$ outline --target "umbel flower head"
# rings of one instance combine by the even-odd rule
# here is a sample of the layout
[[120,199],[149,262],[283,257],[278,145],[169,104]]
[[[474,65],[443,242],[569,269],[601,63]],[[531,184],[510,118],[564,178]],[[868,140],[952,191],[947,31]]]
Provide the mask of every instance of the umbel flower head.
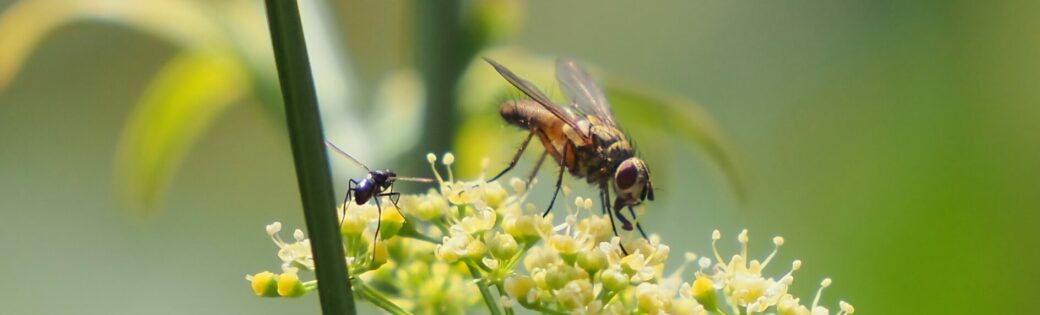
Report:
[[[442,178],[435,155],[426,156],[439,185],[423,194],[402,196],[399,209],[384,208],[380,216],[374,205],[353,206],[343,215],[341,229],[352,286],[358,296],[391,313],[419,313],[458,314],[479,306],[488,307],[493,314],[510,313],[520,307],[539,312],[554,314],[741,314],[828,315],[832,312],[819,304],[823,289],[831,285],[831,279],[822,281],[810,304],[788,291],[803,263],[796,259],[783,274],[771,275],[764,272],[784,242],[782,237],[773,238],[774,250],[761,260],[748,256],[750,237],[746,229],[736,236],[741,251],[727,256],[716,246],[722,235],[718,230],[711,232],[712,258],[685,252],[683,262],[673,269],[665,266],[672,251],[654,234],[648,239],[630,237],[627,241],[613,235],[609,219],[595,211],[592,199],[578,197],[543,218],[534,204],[526,202],[529,183],[513,178],[505,188],[498,182],[485,182],[482,176],[470,181],[456,181],[451,168],[454,158],[449,152],[441,160],[448,176]],[[262,272],[247,277],[254,293],[262,297],[297,297],[313,291],[317,282],[300,280],[300,274],[314,271],[309,242],[302,231],[295,229],[291,243],[280,238],[281,223],[275,222],[265,229],[277,247],[282,273]],[[852,314],[855,308],[842,300],[834,314]],[[379,241],[372,242],[378,221],[382,228]],[[619,249],[623,241],[628,254]],[[563,218],[557,223],[554,213]]]

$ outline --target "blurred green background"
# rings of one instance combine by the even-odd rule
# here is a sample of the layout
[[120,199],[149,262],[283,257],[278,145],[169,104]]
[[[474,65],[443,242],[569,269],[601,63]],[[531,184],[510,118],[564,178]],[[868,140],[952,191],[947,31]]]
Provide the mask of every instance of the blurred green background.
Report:
[[[679,252],[709,253],[711,229],[721,229],[730,249],[740,228],[750,228],[753,252],[765,256],[772,235],[786,236],[780,260],[802,259],[806,265],[796,274],[794,291],[809,299],[821,278],[835,279],[822,298],[829,307],[844,299],[865,314],[937,314],[1032,313],[1029,294],[1040,274],[1037,270],[1040,145],[1040,17],[1040,2],[880,1],[843,2],[806,0],[778,2],[692,1],[600,1],[508,3],[492,12],[509,12],[515,31],[498,42],[542,57],[572,56],[595,66],[599,77],[626,79],[696,101],[714,119],[745,175],[748,201],[740,202],[723,174],[697,147],[674,140],[675,150],[642,152],[659,178],[658,201],[651,204],[642,222]],[[284,122],[269,105],[272,90],[255,89],[218,114],[187,151],[155,207],[163,211],[144,216],[127,209],[116,193],[117,146],[131,116],[154,76],[184,48],[132,27],[97,17],[66,24],[46,34],[0,93],[0,252],[0,314],[251,314],[318,313],[317,299],[257,299],[242,276],[278,266],[274,248],[262,226],[278,219],[291,228],[303,225]],[[349,102],[336,104],[364,114],[375,112],[381,81],[423,55],[420,9],[408,2],[345,1],[325,3],[326,33],[320,35],[339,43],[345,85],[318,88],[348,94]],[[419,129],[405,124],[351,127],[349,117],[327,122],[331,137],[351,143],[371,165],[424,172]],[[256,0],[200,4],[212,21],[247,25],[225,37],[263,39],[256,45],[236,48],[269,58],[262,4]],[[501,165],[523,133],[503,124],[494,130],[512,136],[500,139],[492,165]],[[362,173],[337,161],[338,179]],[[636,142],[653,142],[656,135],[632,130]],[[0,14],[22,2],[0,0]],[[166,6],[174,1],[149,1],[137,5]],[[413,136],[386,135],[403,129]],[[534,72],[514,65],[517,73]]]

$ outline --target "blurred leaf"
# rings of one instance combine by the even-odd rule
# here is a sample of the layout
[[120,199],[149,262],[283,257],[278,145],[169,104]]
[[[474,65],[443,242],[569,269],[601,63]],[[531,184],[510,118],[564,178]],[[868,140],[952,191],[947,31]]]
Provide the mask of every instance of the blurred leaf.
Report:
[[99,20],[124,25],[173,43],[182,47],[195,47],[207,42],[219,42],[212,30],[220,28],[207,15],[205,9],[190,1],[171,1],[149,2],[100,0],[86,1],[57,0],[17,1],[0,15],[0,57],[0,89],[5,88],[35,47],[53,30],[80,20]]
[[[636,130],[641,134],[654,136],[649,138],[674,137],[700,149],[724,174],[739,200],[746,200],[746,190],[743,172],[721,133],[709,115],[699,106],[691,101],[630,83],[615,81],[603,81],[605,90],[623,129]],[[473,175],[479,170],[479,159],[490,158],[494,161],[505,161],[522,139],[510,134],[523,134],[500,119],[497,106],[510,98],[520,98],[520,94],[481,59],[475,59],[469,66],[461,81],[460,110],[467,116],[456,139],[458,167],[463,175]],[[554,74],[554,59],[536,56],[518,49],[502,48],[484,52],[483,56],[489,57],[505,65],[522,77],[538,85],[552,98],[561,98]],[[602,78],[607,76],[591,68],[594,77]],[[514,137],[516,141],[502,141]]]
[[741,201],[746,200],[746,186],[743,172],[723,136],[710,116],[698,105],[686,99],[670,95],[634,84],[615,81],[606,81],[605,90],[616,114],[624,123],[623,127],[657,132],[669,135],[677,135],[687,142],[699,148],[724,174],[734,192]]
[[219,114],[246,94],[248,79],[244,77],[242,67],[228,50],[214,51],[185,51],[168,62],[150,84],[130,116],[120,139],[114,167],[117,191],[125,203],[139,215],[147,215],[154,211],[156,202],[160,200],[176,169],[189,149]]

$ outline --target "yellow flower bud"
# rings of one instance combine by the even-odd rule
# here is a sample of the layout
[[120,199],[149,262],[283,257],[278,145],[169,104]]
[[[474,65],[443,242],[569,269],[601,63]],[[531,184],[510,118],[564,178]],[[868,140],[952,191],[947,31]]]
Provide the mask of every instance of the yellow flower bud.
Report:
[[298,297],[303,295],[307,292],[294,269],[290,271],[287,271],[277,276],[277,294],[283,297]]
[[629,281],[627,276],[619,270],[615,269],[606,269],[600,275],[603,286],[604,289],[610,292],[616,292],[624,289],[629,286]]
[[404,223],[405,219],[400,213],[398,208],[391,207],[383,209],[381,217],[380,239],[385,240],[397,235]]
[[546,284],[552,289],[560,289],[569,282],[577,278],[576,274],[570,266],[559,264],[555,264],[548,269],[546,273]]
[[504,230],[518,240],[528,243],[534,242],[541,238],[541,235],[550,233],[552,228],[552,223],[536,213],[531,215],[517,216],[510,216],[505,219],[502,226]]
[[553,248],[559,252],[564,261],[570,264],[574,263],[578,250],[578,243],[574,238],[567,235],[557,234],[550,237],[550,243]]
[[609,262],[605,253],[597,249],[591,249],[593,250],[584,251],[578,254],[577,261],[577,265],[587,271],[590,275],[594,275],[598,271],[606,267]]
[[708,277],[701,276],[696,279],[692,285],[691,292],[695,299],[708,310],[715,310],[718,306],[716,294],[713,281]]
[[535,283],[533,279],[527,276],[519,275],[515,275],[509,277],[504,280],[504,288],[507,293],[522,304],[527,304],[534,301],[527,301],[531,290],[535,288]]
[[373,252],[372,261],[370,265],[372,269],[377,269],[381,266],[387,262],[388,254],[388,250],[386,242],[378,242],[374,245]]
[[667,307],[666,302],[670,302],[662,296],[659,287],[655,284],[645,283],[641,283],[636,289],[637,308],[647,314],[657,314],[661,312],[663,308]]
[[420,219],[427,221],[433,221],[438,219],[443,216],[448,206],[448,201],[441,196],[436,190],[431,189],[426,195],[420,196],[414,200],[415,206],[411,207],[405,207],[405,209]]
[[360,211],[347,211],[343,218],[341,227],[341,233],[343,236],[348,238],[353,237],[359,237],[362,233],[366,227],[367,223],[361,215]]
[[489,245],[492,256],[500,260],[509,260],[519,252],[519,245],[513,237],[507,234],[497,234],[495,238],[492,239]]
[[557,299],[564,308],[568,310],[573,310],[582,308],[594,299],[592,284],[586,279],[577,279],[569,282],[561,289],[557,293]]
[[491,183],[486,184],[483,193],[483,200],[489,207],[493,208],[497,208],[502,205],[502,204],[508,196],[508,192],[496,181]]
[[274,274],[268,271],[264,271],[254,275],[247,276],[247,280],[251,282],[252,291],[258,296],[263,297],[274,297],[278,296],[277,288],[278,288],[277,282]]
[[478,259],[482,257],[487,251],[487,247],[484,243],[479,240],[472,240],[466,247],[466,256],[473,259]]

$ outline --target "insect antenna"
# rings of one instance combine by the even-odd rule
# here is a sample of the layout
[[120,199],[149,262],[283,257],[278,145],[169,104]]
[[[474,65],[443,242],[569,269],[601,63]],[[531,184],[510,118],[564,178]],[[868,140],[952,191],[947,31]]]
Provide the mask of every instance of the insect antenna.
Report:
[[429,183],[433,182],[433,180],[429,178],[415,177],[407,177],[397,176],[392,178],[395,180],[404,181],[414,182]]

